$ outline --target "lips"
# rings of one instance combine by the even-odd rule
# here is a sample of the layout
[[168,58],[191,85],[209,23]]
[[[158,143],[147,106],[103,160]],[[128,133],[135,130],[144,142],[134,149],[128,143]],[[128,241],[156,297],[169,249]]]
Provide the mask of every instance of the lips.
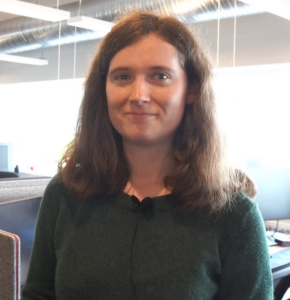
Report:
[[133,119],[145,119],[152,118],[156,116],[156,114],[148,113],[139,113],[129,112],[131,113],[126,113],[127,116]]

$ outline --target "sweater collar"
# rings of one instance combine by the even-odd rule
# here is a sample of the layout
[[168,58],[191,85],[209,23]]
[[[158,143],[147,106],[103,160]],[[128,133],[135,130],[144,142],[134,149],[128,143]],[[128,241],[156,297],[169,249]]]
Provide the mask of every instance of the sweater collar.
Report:
[[[151,196],[152,202],[152,209],[155,211],[164,211],[173,209],[173,198],[171,194],[170,194],[162,196],[152,197]],[[120,196],[116,197],[116,204],[121,207],[128,210],[135,211],[138,205],[132,201],[132,196],[129,195],[123,192]]]

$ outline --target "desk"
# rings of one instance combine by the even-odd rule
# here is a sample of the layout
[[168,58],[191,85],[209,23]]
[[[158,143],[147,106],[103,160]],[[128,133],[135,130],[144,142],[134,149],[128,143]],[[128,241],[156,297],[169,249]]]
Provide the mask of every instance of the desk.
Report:
[[[276,246],[273,246],[269,247],[269,253],[272,257],[270,260],[272,270],[273,280],[275,292],[275,299],[277,300],[281,300],[289,287],[290,287],[290,248],[288,247]],[[285,250],[288,249],[287,252],[288,250],[286,257],[288,264],[284,265],[286,267],[276,268],[277,267],[276,263],[272,260],[274,258],[275,260],[275,254],[277,254],[281,251]],[[275,266],[275,271],[274,269]]]

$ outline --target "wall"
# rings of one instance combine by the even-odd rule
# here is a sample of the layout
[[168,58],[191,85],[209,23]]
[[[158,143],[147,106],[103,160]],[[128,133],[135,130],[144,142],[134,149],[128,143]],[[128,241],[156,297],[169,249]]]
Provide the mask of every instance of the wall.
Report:
[[275,65],[270,65],[246,67],[223,69],[217,70],[217,79],[215,83],[217,98],[219,105],[220,120],[228,135],[232,156],[235,161],[245,165],[245,164],[264,167],[290,167],[290,140],[287,138],[289,134],[290,122],[289,116],[290,106],[289,80],[290,76],[290,64],[279,64]]
[[[82,98],[83,91],[82,87],[83,79],[77,79],[75,80],[66,80],[18,84],[0,85],[0,136],[2,142],[13,142],[13,154],[14,165],[19,165],[20,171],[27,173],[34,173],[40,175],[55,175],[58,160],[64,148],[74,135],[79,106]],[[32,166],[34,170],[29,170]]]
[[[216,71],[215,87],[221,123],[228,136],[230,152],[232,160],[241,167],[252,165],[264,167],[290,167],[290,141],[287,137],[290,126],[290,120],[288,116],[290,109],[290,99],[288,82],[290,77],[290,64],[278,64],[278,65],[220,69]],[[54,173],[56,169],[56,164],[66,144],[73,138],[79,106],[82,98],[83,88],[82,90],[83,79],[66,80],[42,82],[0,85],[0,136],[2,142],[14,142],[14,164],[18,164],[23,172],[33,165],[35,173],[47,175]]]

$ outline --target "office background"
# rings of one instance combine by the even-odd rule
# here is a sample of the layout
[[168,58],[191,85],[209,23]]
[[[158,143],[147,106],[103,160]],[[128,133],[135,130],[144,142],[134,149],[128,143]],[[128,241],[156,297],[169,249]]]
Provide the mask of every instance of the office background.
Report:
[[[77,14],[81,11],[91,13],[95,17],[108,21],[112,21],[125,10],[131,7],[141,7],[174,15],[185,22],[196,35],[210,57],[215,68],[215,87],[221,123],[228,137],[230,155],[237,167],[267,167],[286,168],[290,167],[290,141],[288,137],[290,102],[289,82],[290,74],[290,12],[288,19],[262,9],[245,10],[248,6],[239,1],[231,0],[210,1],[166,0],[143,1],[133,0],[122,1],[104,0],[99,1],[87,0],[82,1],[64,0],[55,1],[37,0],[30,0],[26,2],[69,10]],[[19,166],[21,172],[53,176],[57,168],[57,163],[66,145],[73,137],[80,103],[83,91],[82,85],[92,56],[98,46],[100,39],[83,40],[91,37],[88,32],[77,29],[75,34],[68,34],[66,21],[61,22],[61,28],[59,36],[59,22],[53,23],[20,17],[0,12],[0,53],[48,59],[48,65],[36,66],[0,61],[0,142],[9,142],[13,144],[13,164]]]

